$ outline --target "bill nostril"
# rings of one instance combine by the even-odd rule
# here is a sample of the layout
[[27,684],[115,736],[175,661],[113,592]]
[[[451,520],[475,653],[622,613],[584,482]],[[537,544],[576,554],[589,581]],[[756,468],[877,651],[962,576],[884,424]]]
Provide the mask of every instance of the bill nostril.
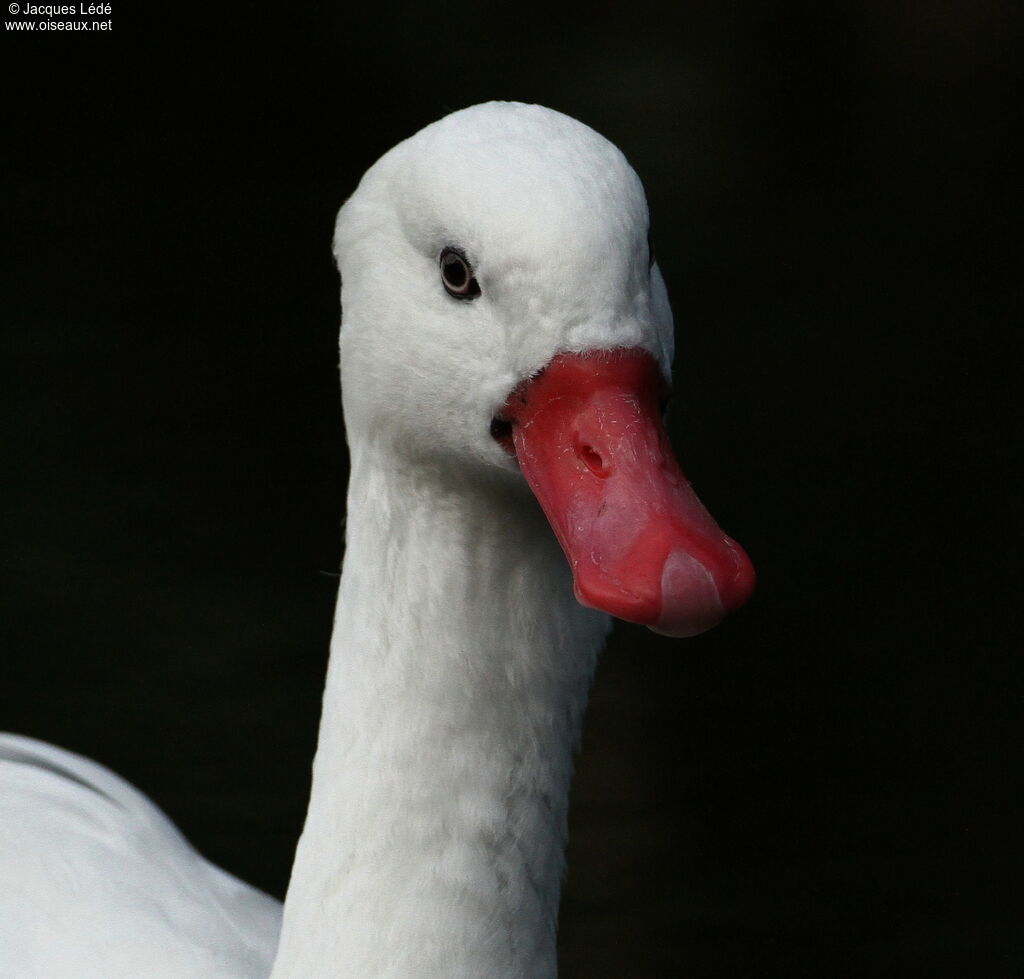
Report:
[[610,468],[605,462],[600,453],[592,446],[576,437],[575,442],[576,455],[592,474],[600,478],[606,478],[610,473]]

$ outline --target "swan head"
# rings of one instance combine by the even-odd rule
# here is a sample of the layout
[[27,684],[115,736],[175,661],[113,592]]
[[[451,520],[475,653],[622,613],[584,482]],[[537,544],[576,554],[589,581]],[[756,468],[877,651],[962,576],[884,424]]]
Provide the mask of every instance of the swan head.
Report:
[[577,598],[589,605],[673,635],[695,634],[747,599],[753,583],[752,569],[741,549],[718,529],[682,478],[660,425],[658,401],[669,385],[673,352],[673,324],[665,286],[650,251],[648,207],[640,180],[615,145],[575,119],[540,106],[495,102],[456,111],[394,147],[371,168],[339,213],[333,243],[342,281],[341,367],[346,424],[352,441],[376,440],[407,461],[497,473],[529,483],[572,565]]

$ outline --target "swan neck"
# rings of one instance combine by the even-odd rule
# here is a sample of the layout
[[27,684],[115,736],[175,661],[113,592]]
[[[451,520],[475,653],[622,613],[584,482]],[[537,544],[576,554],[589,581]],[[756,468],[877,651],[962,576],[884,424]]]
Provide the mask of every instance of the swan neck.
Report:
[[572,758],[596,656],[608,629],[608,618],[575,603],[567,564],[535,502],[518,482],[507,477],[451,480],[442,466],[409,465],[386,453],[354,450],[349,490],[347,547],[338,600],[310,804],[285,904],[283,932],[273,977],[298,977],[547,979],[556,975],[555,936]]

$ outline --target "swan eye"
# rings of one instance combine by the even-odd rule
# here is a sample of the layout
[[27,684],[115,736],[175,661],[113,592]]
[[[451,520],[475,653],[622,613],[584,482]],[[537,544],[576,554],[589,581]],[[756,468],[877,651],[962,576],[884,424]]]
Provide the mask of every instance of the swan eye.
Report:
[[439,262],[442,282],[447,292],[452,296],[459,299],[472,299],[480,294],[480,289],[469,263],[464,254],[459,249],[452,247],[446,247],[441,252]]

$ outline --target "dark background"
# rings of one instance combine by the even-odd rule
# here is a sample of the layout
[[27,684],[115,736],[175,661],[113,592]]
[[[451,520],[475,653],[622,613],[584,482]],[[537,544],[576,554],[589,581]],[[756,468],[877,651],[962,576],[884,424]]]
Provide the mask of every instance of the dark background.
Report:
[[116,3],[110,35],[3,35],[2,309],[0,724],[99,758],[151,794],[207,856],[280,897],[304,811],[339,561],[346,464],[336,376],[337,286],[329,245],[334,214],[365,168],[390,146],[451,109],[497,97],[540,102],[579,117],[621,146],[646,183],[680,337],[672,427],[683,461],[713,513],[753,556],[761,581],[751,606],[705,638],[678,643],[620,624],[598,671],[575,786],[561,941],[564,977],[1022,976],[1020,811],[1021,683],[1016,532],[1019,442],[1011,436],[1018,181],[1009,149],[1020,36],[995,2],[771,3],[533,5],[282,6],[277,16],[165,7],[144,24]]

